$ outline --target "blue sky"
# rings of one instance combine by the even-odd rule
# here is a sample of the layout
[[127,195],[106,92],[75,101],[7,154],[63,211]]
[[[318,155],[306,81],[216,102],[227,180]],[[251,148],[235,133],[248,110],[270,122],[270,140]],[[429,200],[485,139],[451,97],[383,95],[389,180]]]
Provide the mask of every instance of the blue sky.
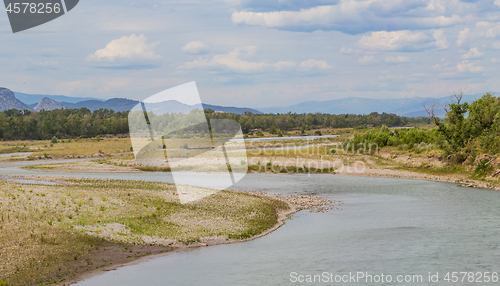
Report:
[[0,60],[2,64],[0,85],[19,92],[105,98],[122,97],[140,100],[168,88],[195,80],[204,103],[251,107],[286,106],[309,100],[329,100],[354,96],[370,98],[442,97],[465,87],[467,94],[500,90],[500,0],[482,1],[452,1],[388,0],[384,1],[300,0],[147,1],[113,0],[103,1],[81,0],[78,6],[66,15],[44,25],[12,35],[6,13],[0,13]]

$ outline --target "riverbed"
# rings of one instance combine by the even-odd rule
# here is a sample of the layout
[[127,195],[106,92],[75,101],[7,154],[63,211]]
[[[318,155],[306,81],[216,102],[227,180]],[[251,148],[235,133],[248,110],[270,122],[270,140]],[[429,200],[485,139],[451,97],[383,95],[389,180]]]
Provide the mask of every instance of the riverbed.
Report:
[[[439,285],[446,284],[443,279],[446,272],[500,272],[500,192],[490,190],[461,188],[456,184],[414,180],[331,175],[327,174],[301,175],[249,174],[235,185],[234,189],[262,191],[269,193],[290,194],[313,194],[342,202],[341,208],[324,213],[299,212],[281,228],[264,237],[248,242],[207,247],[174,253],[104,273],[80,282],[75,285],[290,285],[297,275],[347,275],[351,272],[365,272],[371,275],[391,275],[395,280],[398,275],[422,275],[423,283],[412,283],[427,285],[428,274],[439,272]],[[8,169],[3,166],[0,170],[0,174],[101,178],[172,182],[172,177],[167,173],[109,174],[43,172],[31,170]],[[352,284],[379,285],[393,285],[398,283],[373,283],[359,281]]]

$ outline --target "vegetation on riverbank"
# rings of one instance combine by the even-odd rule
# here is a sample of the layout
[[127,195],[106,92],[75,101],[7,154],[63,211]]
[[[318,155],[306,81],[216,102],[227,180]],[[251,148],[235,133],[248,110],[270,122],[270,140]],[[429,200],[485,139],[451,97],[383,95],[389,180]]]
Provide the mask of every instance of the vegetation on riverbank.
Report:
[[10,285],[36,285],[66,281],[81,273],[118,263],[123,263],[151,253],[158,253],[168,251],[177,244],[187,245],[211,238],[225,239],[236,239],[247,238],[260,233],[276,224],[278,219],[278,212],[289,207],[285,202],[265,196],[231,191],[223,191],[199,201],[188,204],[180,204],[176,195],[174,186],[170,184],[136,181],[80,179],[50,179],[60,186],[28,185],[0,182],[0,281],[4,280]]
[[[497,159],[500,154],[500,106],[500,99],[490,94],[486,94],[479,99],[471,103],[462,103],[462,94],[455,94],[454,101],[445,107],[447,117],[443,122],[434,115],[434,105],[426,106],[430,116],[434,121],[436,127],[427,129],[402,129],[396,130],[383,127],[370,130],[365,133],[359,133],[343,141],[341,149],[349,151],[353,150],[362,153],[371,152],[375,149],[389,146],[396,147],[400,151],[407,151],[411,153],[420,153],[426,150],[436,150],[440,159],[446,163],[448,169],[454,172],[465,170],[473,176],[478,177],[492,175],[496,175],[500,166]],[[424,171],[441,172],[437,169],[432,169],[428,166],[421,166],[418,171]]]
[[[81,137],[87,138],[106,135],[129,134],[128,112],[117,112],[105,109],[96,110],[92,112],[86,108],[80,109],[69,109],[48,111],[32,112],[27,110],[23,111],[13,109],[0,112],[0,140],[49,140],[53,138],[60,139],[73,139]],[[215,113],[209,110],[205,110],[206,119],[230,119],[239,122],[245,135],[252,130],[268,131],[272,135],[297,134],[303,134],[309,131],[325,128],[327,129],[350,128],[362,126],[401,126],[427,124],[431,123],[430,118],[409,118],[391,114],[373,112],[368,115],[358,115],[346,114],[336,115],[315,113],[303,114],[290,113],[284,114],[255,114],[249,113],[244,115],[228,113]],[[149,115],[152,125],[158,124],[165,126],[165,122],[180,122],[184,116],[188,118],[189,114],[171,113],[158,116],[153,114]],[[161,130],[156,125],[153,130]]]

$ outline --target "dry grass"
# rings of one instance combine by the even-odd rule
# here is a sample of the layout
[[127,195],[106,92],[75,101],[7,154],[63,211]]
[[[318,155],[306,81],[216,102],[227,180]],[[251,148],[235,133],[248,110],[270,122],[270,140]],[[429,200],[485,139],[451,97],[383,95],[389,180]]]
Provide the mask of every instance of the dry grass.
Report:
[[101,138],[101,140],[93,139],[67,139],[59,140],[58,143],[53,144],[48,140],[43,140],[37,141],[33,140],[27,141],[0,141],[0,154],[4,153],[27,152],[34,152],[33,156],[36,157],[40,156],[43,157],[46,155],[59,157],[62,156],[81,156],[98,154],[100,150],[106,154],[118,154],[128,152],[130,152],[131,145],[130,138],[121,138],[111,137],[109,138]]
[[[52,179],[63,185],[55,186],[27,185],[0,182],[0,281],[5,280],[11,285],[38,285],[70,279],[79,273],[112,263],[92,260],[96,249],[121,246],[117,251],[121,253],[133,244],[162,244],[166,245],[178,243],[189,244],[209,237],[236,238],[246,238],[262,232],[277,223],[277,211],[288,208],[287,204],[279,200],[237,192],[223,191],[197,202],[189,204],[179,204],[174,185],[164,183],[112,180],[68,179]],[[131,255],[126,258],[134,259],[138,254]]]
[[56,172],[75,172],[98,173],[129,173],[142,172],[137,168],[133,168],[134,164],[127,161],[127,165],[122,163],[123,161],[118,160],[102,159],[96,160],[89,160],[67,163],[60,163],[38,164],[29,166],[21,167],[24,169],[45,171]]

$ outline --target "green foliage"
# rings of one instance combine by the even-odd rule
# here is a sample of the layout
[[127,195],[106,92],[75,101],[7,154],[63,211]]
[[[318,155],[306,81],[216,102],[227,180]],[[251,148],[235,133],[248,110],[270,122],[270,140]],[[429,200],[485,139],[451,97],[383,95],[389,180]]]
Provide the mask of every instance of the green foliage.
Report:
[[[98,135],[119,134],[129,134],[128,118],[129,112],[115,112],[111,110],[102,109],[91,112],[86,108],[80,109],[64,109],[49,111],[32,112],[15,110],[8,110],[0,113],[0,139],[7,140],[21,140],[25,139],[46,140],[55,136],[59,138],[94,137]],[[279,129],[283,132],[300,129],[300,133],[304,134],[306,130],[322,128],[345,128],[361,126],[405,126],[411,124],[427,124],[431,122],[429,118],[407,118],[385,113],[380,114],[375,112],[368,115],[355,115],[345,114],[337,115],[316,113],[300,114],[290,112],[286,114],[261,114],[247,113],[243,115],[228,113],[216,113],[206,108],[204,113],[207,119],[231,119],[240,123],[243,133],[247,133],[254,129],[269,130],[276,135]],[[187,114],[169,113],[159,116],[149,112],[148,119],[156,130],[178,130],[190,125],[194,120],[199,119],[197,113],[191,112]],[[135,115],[130,116],[144,116],[142,111]],[[171,126],[162,126],[168,121]]]
[[[488,160],[482,159],[476,164],[476,159],[480,154],[497,155],[500,151],[500,104],[500,99],[488,93],[472,103],[461,103],[461,94],[455,96],[455,101],[444,107],[447,112],[445,120],[441,120],[433,116],[433,118],[436,128],[432,129],[390,129],[385,126],[373,129],[365,133],[359,133],[345,140],[342,145],[344,150],[351,151],[362,150],[367,151],[392,145],[400,150],[410,150],[418,154],[423,150],[437,146],[446,158],[450,166],[464,164],[476,165],[474,171],[475,176],[484,176],[492,171],[494,167]],[[429,112],[432,117],[434,112]]]
[[475,170],[475,175],[481,177],[485,175],[493,170],[493,166],[490,164],[488,160],[482,160],[476,165]]
[[363,149],[366,150],[375,150],[387,146],[394,146],[401,150],[405,149],[424,148],[432,147],[436,141],[438,135],[436,130],[412,128],[404,129],[390,129],[386,126],[375,129],[363,134],[357,134],[343,141],[342,145],[345,150],[350,151]]
[[242,115],[227,113],[205,113],[208,119],[230,119],[238,121],[242,127],[243,133],[248,133],[251,129],[271,130],[272,126],[277,130],[285,131],[300,130],[300,134],[304,134],[306,130],[324,128],[347,128],[361,126],[370,126],[379,127],[384,125],[391,126],[404,126],[416,124],[429,124],[433,121],[429,118],[412,118],[402,117],[395,114],[380,113],[374,112],[368,115],[359,115],[343,114],[337,115],[316,113],[300,114],[290,112],[285,114],[246,114]]
[[50,142],[53,144],[59,143],[58,142],[58,140],[56,136],[52,137],[52,138]]
[[93,137],[97,135],[114,134],[127,134],[129,131],[127,117],[129,112],[115,112],[111,110],[102,109],[92,112],[85,107],[80,109],[61,109],[50,111],[31,112],[27,111],[22,112],[14,109],[0,112],[0,139],[5,140],[48,140],[54,137],[60,138]]
[[265,135],[260,131],[259,131],[255,134],[259,137],[263,137]]
[[447,119],[443,122],[436,122],[438,129],[444,140],[440,141],[440,146],[446,154],[454,154],[461,152],[472,155],[475,157],[477,153],[495,154],[500,151],[500,143],[498,140],[500,133],[500,99],[488,93],[472,103],[462,103],[458,100],[454,103],[448,105]]
[[272,125],[269,130],[269,133],[272,134],[277,134],[277,130],[275,126],[273,125]]

